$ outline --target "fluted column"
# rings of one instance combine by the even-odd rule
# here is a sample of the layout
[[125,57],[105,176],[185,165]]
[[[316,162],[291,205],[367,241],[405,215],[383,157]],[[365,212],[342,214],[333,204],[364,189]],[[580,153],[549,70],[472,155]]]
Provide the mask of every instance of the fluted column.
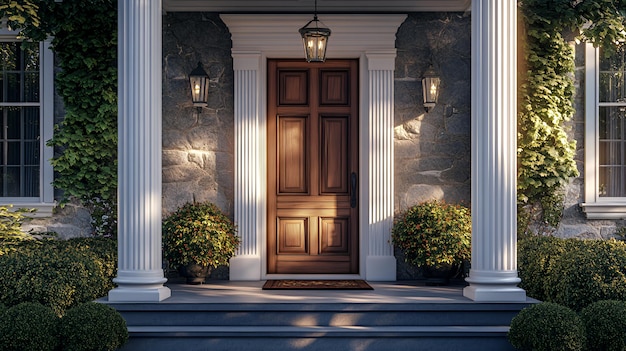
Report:
[[260,280],[262,271],[259,249],[260,233],[264,232],[263,223],[264,193],[262,189],[266,173],[263,167],[263,150],[265,143],[262,137],[265,126],[261,121],[260,106],[260,86],[261,52],[237,52],[233,51],[233,55],[235,99],[234,111],[235,127],[235,152],[236,156],[235,175],[235,221],[238,226],[238,233],[241,239],[241,244],[236,256],[230,260],[230,280]]
[[392,49],[380,52],[366,52],[368,69],[369,87],[367,101],[369,114],[368,119],[367,160],[369,167],[368,178],[369,182],[367,211],[368,227],[368,254],[366,258],[366,279],[376,281],[394,281],[396,277],[396,262],[393,252],[393,248],[390,242],[391,228],[393,224],[394,200],[394,186],[393,182],[394,156],[394,73],[396,52]]
[[161,166],[162,138],[161,121],[161,38],[162,32],[160,0],[119,0],[118,7],[118,140],[118,273],[114,281],[119,286],[109,292],[109,301],[160,301],[170,296],[170,289],[162,285],[166,282],[162,268],[161,235]]
[[470,275],[467,281],[471,284],[464,289],[464,296],[477,301],[522,301],[526,299],[525,291],[516,286],[520,281],[517,274],[516,247],[517,216],[516,211],[516,71],[516,22],[517,0],[472,0],[472,214],[472,255]]

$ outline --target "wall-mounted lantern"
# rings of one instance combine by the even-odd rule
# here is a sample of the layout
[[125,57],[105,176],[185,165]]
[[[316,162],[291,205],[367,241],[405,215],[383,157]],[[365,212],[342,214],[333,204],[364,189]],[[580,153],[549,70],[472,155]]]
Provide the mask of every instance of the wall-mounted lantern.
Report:
[[423,97],[424,107],[427,113],[436,105],[439,93],[440,78],[436,73],[433,66],[431,65],[424,74],[422,79]]
[[207,106],[208,102],[209,82],[209,77],[206,71],[204,70],[201,62],[198,62],[198,66],[189,74],[189,79],[191,88],[192,100],[194,107],[196,107],[199,114],[203,107]]
[[325,26],[322,22],[318,20],[317,13],[317,0],[315,0],[315,5],[314,18],[303,27],[298,30],[302,37],[307,62],[324,62],[326,57],[326,50],[329,37],[331,33],[331,30]]

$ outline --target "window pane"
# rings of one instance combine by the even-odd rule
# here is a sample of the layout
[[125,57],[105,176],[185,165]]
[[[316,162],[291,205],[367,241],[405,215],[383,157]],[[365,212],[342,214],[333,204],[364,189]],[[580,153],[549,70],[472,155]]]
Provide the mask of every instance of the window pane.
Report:
[[4,188],[5,196],[10,197],[20,197],[20,189],[21,185],[20,178],[20,167],[6,167],[4,177]]
[[27,197],[39,197],[39,165],[33,166],[25,167],[24,172],[24,188],[23,192],[20,196]]
[[20,102],[21,89],[20,73],[6,73],[6,102]]
[[16,70],[18,66],[17,62],[18,58],[17,52],[19,48],[17,42],[2,42],[0,45],[0,53],[2,61],[0,64],[3,71],[10,70]]
[[32,142],[24,142],[24,153],[23,158],[24,156],[23,164],[31,166],[39,165],[39,141],[34,141]]
[[6,143],[7,147],[7,165],[20,165],[21,163],[21,142],[17,141],[18,142],[8,142]]
[[39,73],[39,51],[38,47],[34,46],[23,50],[23,56],[24,60],[23,67],[24,71],[30,72],[34,72]]
[[609,57],[603,57],[605,56],[601,49],[600,55],[599,94],[600,102],[626,102],[626,48],[623,48]]
[[21,137],[22,129],[21,118],[20,114],[22,109],[20,108],[13,107],[8,109],[7,117],[7,121],[6,138],[10,140],[19,140]]
[[624,131],[624,122],[626,118],[626,109],[619,107],[599,107],[599,136],[600,140],[622,140]]
[[601,141],[599,144],[599,162],[601,166],[621,166],[622,162],[622,154],[621,150],[622,146],[622,141],[614,142],[605,142]]
[[624,182],[622,176],[623,167],[600,167],[599,172],[599,197],[622,197],[626,196],[623,186]]
[[40,131],[39,118],[39,107],[23,107],[24,115],[24,124],[23,126],[24,134],[23,138],[26,140],[39,140]]
[[24,95],[22,101],[27,102],[39,102],[39,73],[25,73],[24,78]]

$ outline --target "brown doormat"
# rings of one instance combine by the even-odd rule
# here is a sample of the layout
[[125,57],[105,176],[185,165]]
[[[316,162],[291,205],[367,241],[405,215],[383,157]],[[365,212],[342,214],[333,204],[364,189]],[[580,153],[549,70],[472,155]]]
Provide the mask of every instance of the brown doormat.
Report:
[[368,283],[363,280],[268,280],[263,286],[262,290],[279,290],[283,289],[300,290],[374,290]]

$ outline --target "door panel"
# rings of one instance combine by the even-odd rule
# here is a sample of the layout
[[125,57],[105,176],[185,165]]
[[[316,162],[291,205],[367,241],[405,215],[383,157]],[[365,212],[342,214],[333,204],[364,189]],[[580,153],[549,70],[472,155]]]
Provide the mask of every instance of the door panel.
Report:
[[358,273],[358,207],[350,206],[351,191],[350,176],[358,171],[358,121],[357,86],[358,68],[356,60],[328,60],[324,63],[311,63],[281,60],[268,60],[268,273],[301,274],[333,274]]

